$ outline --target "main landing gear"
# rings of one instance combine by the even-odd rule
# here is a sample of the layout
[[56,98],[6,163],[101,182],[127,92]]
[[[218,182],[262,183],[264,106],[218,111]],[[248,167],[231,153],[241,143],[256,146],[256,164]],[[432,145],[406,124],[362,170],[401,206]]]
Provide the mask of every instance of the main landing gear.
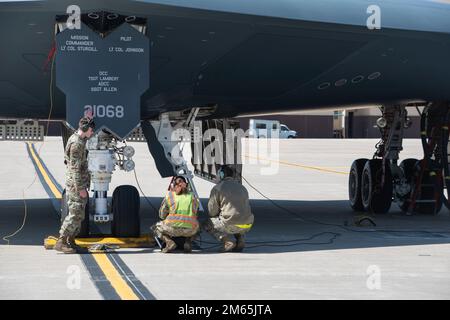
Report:
[[444,193],[444,189],[449,190],[450,179],[448,157],[450,106],[450,102],[433,102],[425,106],[421,114],[421,138],[424,155],[423,159],[405,159],[398,164],[399,154],[402,149],[403,131],[411,125],[405,106],[382,106],[382,117],[376,121],[381,133],[381,140],[376,146],[376,151],[372,159],[356,159],[351,166],[349,177],[349,198],[352,209],[356,211],[367,211],[371,213],[380,214],[386,213],[390,210],[392,202],[396,202],[402,211],[408,214],[416,213],[433,215],[439,213],[443,204],[450,208],[448,198]]

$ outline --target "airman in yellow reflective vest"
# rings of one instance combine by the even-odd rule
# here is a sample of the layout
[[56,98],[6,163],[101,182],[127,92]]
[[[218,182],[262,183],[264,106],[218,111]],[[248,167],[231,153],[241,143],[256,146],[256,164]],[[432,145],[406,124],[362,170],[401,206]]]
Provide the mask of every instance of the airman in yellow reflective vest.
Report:
[[199,225],[197,215],[199,205],[199,201],[192,192],[188,191],[186,179],[182,176],[177,176],[174,180],[173,186],[164,199],[159,210],[159,215],[162,220],[152,227],[157,236],[165,242],[165,246],[162,250],[163,253],[167,253],[176,249],[177,245],[172,237],[185,237],[184,250],[187,253],[192,251],[192,241],[199,230]]

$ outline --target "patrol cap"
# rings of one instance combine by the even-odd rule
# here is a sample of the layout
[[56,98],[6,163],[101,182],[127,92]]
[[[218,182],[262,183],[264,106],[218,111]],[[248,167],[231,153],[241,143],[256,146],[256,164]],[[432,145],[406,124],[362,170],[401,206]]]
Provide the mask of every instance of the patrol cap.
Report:
[[84,132],[88,131],[89,128],[95,129],[95,124],[92,118],[84,117],[80,119],[79,124],[79,128]]

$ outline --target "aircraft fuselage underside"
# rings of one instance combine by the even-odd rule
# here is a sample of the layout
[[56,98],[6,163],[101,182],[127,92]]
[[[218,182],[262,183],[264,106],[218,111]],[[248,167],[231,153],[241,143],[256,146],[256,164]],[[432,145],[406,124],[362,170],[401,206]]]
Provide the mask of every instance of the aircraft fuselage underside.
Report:
[[[450,35],[446,33],[391,29],[371,30],[363,26],[268,17],[139,3],[126,7],[113,0],[107,11],[130,16],[135,14],[148,20],[147,34],[151,41],[150,58],[150,88],[141,98],[141,119],[156,119],[160,113],[193,107],[218,105],[213,117],[222,118],[242,114],[332,107],[420,101],[450,100],[450,88],[448,79],[450,72]],[[20,10],[11,5],[0,12],[3,38],[11,39],[10,44],[2,49],[0,56],[3,66],[0,81],[0,117],[47,118],[50,104],[50,67],[48,57],[53,47],[55,16],[66,12],[65,1],[49,8],[23,5]],[[56,89],[54,95],[52,119],[65,119],[65,95]],[[83,12],[92,12],[103,9],[83,1],[81,5]]]

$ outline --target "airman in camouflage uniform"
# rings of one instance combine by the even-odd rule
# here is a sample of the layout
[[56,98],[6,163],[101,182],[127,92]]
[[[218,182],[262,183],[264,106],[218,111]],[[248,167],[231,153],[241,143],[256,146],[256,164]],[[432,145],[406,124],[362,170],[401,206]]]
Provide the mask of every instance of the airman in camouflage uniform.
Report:
[[[234,174],[234,169],[225,165],[218,170],[218,175],[221,181],[212,189],[208,203],[208,211],[209,219],[203,225],[204,230],[210,233],[223,244],[222,251],[227,252],[232,251],[241,252],[245,246],[244,234],[250,231],[254,222],[254,216],[251,210],[248,192],[244,186],[233,178]],[[229,236],[235,236],[236,243],[231,240]]]
[[66,253],[75,253],[77,248],[75,244],[75,236],[80,232],[81,224],[84,219],[85,213],[85,209],[88,199],[88,192],[90,181],[90,176],[88,171],[88,167],[86,147],[86,141],[92,136],[95,125],[91,118],[81,118],[79,124],[79,129],[68,139],[65,150],[66,178],[66,183],[67,203],[69,212],[62,224],[61,228],[59,232],[60,236],[55,246],[55,250]]

